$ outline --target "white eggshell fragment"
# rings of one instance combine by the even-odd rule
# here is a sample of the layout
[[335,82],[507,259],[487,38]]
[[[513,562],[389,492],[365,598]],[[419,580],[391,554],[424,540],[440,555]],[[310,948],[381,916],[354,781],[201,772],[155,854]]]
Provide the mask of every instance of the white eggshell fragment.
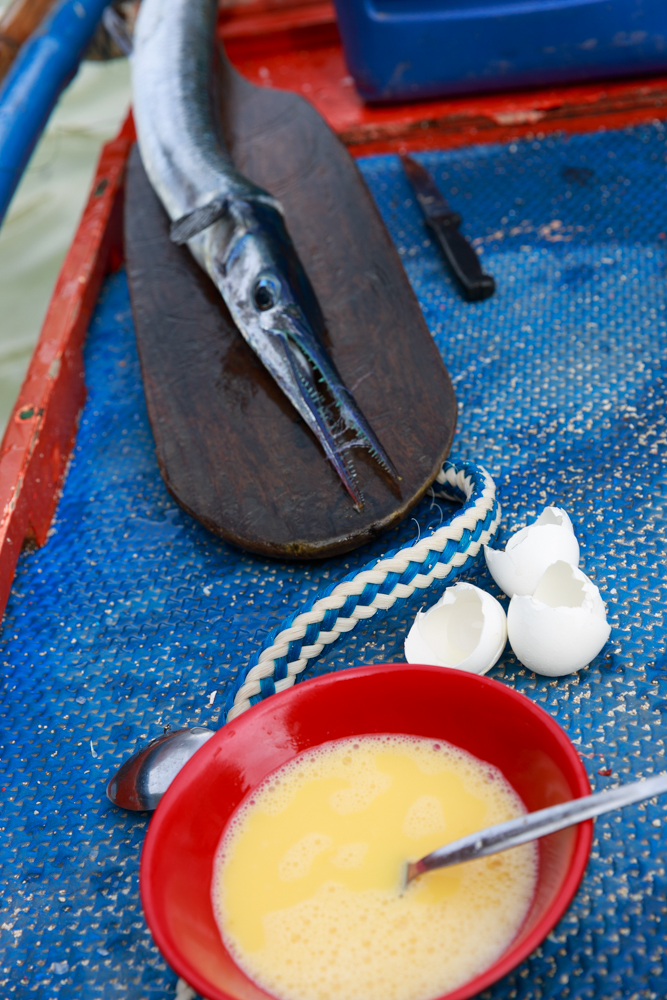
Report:
[[532,596],[514,595],[511,600],[508,613],[508,636],[512,648],[520,662],[534,672],[547,676],[559,676],[575,672],[588,664],[600,651],[607,641],[611,630],[606,618],[605,607],[597,587],[580,569],[561,560],[547,568]]
[[439,601],[424,613],[419,612],[405,640],[405,655],[408,662],[455,668],[483,675],[497,662],[505,646],[507,638],[506,614],[500,603],[491,595],[469,583],[460,583],[447,589]]
[[504,551],[485,546],[485,557],[491,575],[503,592],[509,596],[533,594],[546,568],[560,559],[576,567],[579,562],[579,547],[570,518],[561,508],[551,506],[545,508],[534,523],[516,532],[508,541]]

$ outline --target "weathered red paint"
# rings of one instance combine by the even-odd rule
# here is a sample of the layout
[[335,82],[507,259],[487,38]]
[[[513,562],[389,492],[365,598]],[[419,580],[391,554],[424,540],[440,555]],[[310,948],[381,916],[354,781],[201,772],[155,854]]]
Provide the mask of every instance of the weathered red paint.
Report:
[[87,205],[57,281],[42,330],[0,448],[0,611],[4,610],[19,553],[26,538],[44,545],[58,500],[68,460],[74,443],[77,423],[85,394],[82,346],[101,283],[114,251],[117,261],[122,260],[121,219],[122,183],[127,155],[133,138],[133,127],[129,123],[118,137],[104,147]]
[[[294,0],[290,3],[262,0],[221,11],[219,28],[229,54],[239,70],[256,84],[294,90],[310,100],[355,155],[400,150],[422,150],[535,136],[559,130],[582,131],[618,127],[667,116],[667,76],[386,106],[368,106],[361,102],[348,75],[338,37],[333,6],[325,0]],[[32,360],[0,446],[0,614],[4,611],[20,550],[26,538],[42,545],[46,540],[75,439],[77,422],[85,395],[82,345],[104,274],[122,264],[122,193],[126,159],[135,136],[131,116],[116,139],[104,146],[79,228],[63,264]]]

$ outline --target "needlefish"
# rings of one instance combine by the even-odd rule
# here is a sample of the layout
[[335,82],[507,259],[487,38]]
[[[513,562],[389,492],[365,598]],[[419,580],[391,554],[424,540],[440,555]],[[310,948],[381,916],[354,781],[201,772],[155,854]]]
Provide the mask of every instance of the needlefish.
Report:
[[218,129],[211,94],[217,0],[142,0],[134,32],[132,63],[133,107],[141,158],[150,181],[171,220],[170,239],[186,246],[219,290],[238,329],[316,437],[358,509],[363,506],[363,498],[349,453],[351,448],[364,448],[395,481],[398,477],[392,463],[325,350],[325,323],[317,298],[287,230],[281,202],[236,170]]

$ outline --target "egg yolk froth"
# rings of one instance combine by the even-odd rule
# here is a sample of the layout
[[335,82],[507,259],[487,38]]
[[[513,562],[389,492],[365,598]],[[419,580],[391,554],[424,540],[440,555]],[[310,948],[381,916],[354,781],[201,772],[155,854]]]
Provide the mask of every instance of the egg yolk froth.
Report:
[[454,989],[488,968],[505,950],[518,931],[532,900],[537,874],[537,849],[534,843],[465,864],[431,872],[403,888],[405,864],[467,834],[525,813],[522,802],[498,769],[445,742],[402,735],[372,735],[331,742],[305,752],[267,778],[239,808],[225,832],[217,852],[212,889],[213,904],[223,939],[235,961],[257,984],[283,1000],[428,1000]]

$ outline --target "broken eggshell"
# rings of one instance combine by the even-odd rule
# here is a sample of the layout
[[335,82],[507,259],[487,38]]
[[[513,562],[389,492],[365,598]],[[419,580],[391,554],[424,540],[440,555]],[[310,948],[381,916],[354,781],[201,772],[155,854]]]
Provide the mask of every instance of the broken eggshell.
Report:
[[499,659],[505,646],[507,637],[507,624],[504,610],[498,601],[488,593],[468,583],[460,583],[447,589],[439,601],[424,613],[419,612],[405,640],[405,655],[408,663],[426,664],[459,669],[479,674],[485,674]]
[[605,606],[598,589],[582,571],[561,559],[547,568],[532,596],[514,595],[511,600],[508,613],[508,635],[511,647],[520,662],[534,672],[547,676],[559,676],[575,672],[588,664],[601,650],[607,641],[611,630],[606,618]]
[[544,509],[535,522],[512,535],[508,541],[504,551],[485,546],[484,552],[488,568],[494,580],[507,596],[533,594],[546,568],[557,561],[562,560],[576,567],[579,562],[579,547],[570,518],[562,508],[550,506]]

